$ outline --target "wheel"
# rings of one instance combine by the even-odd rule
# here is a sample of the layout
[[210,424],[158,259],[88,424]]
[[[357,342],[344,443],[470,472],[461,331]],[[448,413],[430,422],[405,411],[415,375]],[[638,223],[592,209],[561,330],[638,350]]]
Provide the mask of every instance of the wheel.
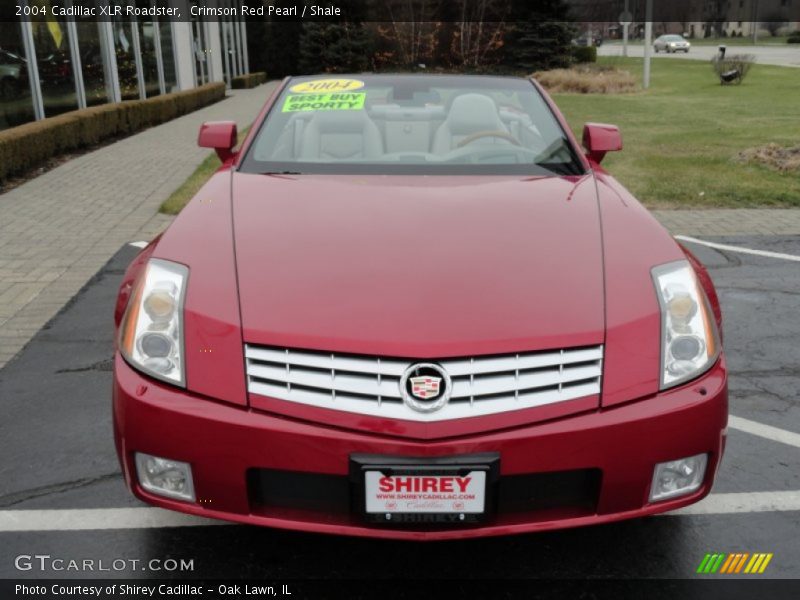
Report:
[[654,46],[654,53],[657,54],[659,52],[658,47]]

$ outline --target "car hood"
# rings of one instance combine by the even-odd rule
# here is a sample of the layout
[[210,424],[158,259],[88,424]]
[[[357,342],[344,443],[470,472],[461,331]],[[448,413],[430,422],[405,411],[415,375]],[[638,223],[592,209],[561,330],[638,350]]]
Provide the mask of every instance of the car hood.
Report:
[[232,184],[234,242],[244,342],[276,346],[419,358],[475,355],[570,347],[602,343],[604,334],[603,250],[594,177],[488,177],[286,176],[234,173]]

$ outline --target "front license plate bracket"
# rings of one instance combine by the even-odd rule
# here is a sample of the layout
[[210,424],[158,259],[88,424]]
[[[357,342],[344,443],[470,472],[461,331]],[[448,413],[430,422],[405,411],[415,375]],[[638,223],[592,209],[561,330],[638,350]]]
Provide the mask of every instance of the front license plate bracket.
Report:
[[[388,455],[356,454],[350,455],[350,475],[352,507],[355,514],[361,515],[367,522],[387,525],[420,524],[466,524],[479,522],[495,510],[495,490],[500,470],[500,453],[480,453],[478,454],[445,456],[439,457],[413,457]],[[467,477],[470,473],[474,473],[484,480],[483,510],[479,512],[460,512],[456,509],[445,512],[404,512],[400,509],[390,512],[369,512],[367,505],[367,473],[376,471],[387,477],[402,476],[439,478],[437,477]]]

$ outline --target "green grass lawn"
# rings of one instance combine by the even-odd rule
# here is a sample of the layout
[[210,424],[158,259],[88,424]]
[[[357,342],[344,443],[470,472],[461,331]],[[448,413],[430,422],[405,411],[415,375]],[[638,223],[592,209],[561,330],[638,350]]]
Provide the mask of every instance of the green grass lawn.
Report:
[[770,46],[774,45],[785,46],[787,43],[788,36],[774,36],[759,34],[756,44],[753,43],[752,36],[742,37],[712,38],[714,37],[689,39],[692,45],[704,45],[716,46],[720,45],[733,46],[751,46],[755,45],[762,46]]
[[[159,209],[159,212],[173,215],[178,214],[181,210],[220,167],[221,162],[214,151],[208,155],[187,180],[182,183],[162,204]],[[238,141],[240,144],[246,135],[250,127],[238,132]]]
[[[709,64],[703,61],[673,59],[652,61],[651,88],[645,92],[617,95],[556,94],[555,99],[578,137],[586,121],[613,123],[621,128],[624,144],[623,152],[608,154],[603,165],[640,199],[650,206],[667,207],[711,207],[800,206],[800,173],[781,173],[763,166],[745,165],[735,160],[739,151],[773,142],[787,146],[800,145],[800,69],[755,64],[742,85],[720,86]],[[628,69],[641,78],[642,59],[607,57],[600,61]]]

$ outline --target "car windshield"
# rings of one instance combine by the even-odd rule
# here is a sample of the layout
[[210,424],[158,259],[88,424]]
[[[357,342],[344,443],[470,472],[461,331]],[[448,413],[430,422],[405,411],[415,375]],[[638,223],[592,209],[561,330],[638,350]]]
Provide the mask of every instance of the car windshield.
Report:
[[668,36],[664,36],[664,40],[667,41],[684,41],[684,38],[678,35],[666,35]]
[[292,78],[283,89],[249,147],[239,170],[252,173],[436,174],[519,174],[532,175],[549,174],[570,175],[583,173],[583,167],[559,122],[538,90],[526,79],[499,77],[429,75],[354,75]]

